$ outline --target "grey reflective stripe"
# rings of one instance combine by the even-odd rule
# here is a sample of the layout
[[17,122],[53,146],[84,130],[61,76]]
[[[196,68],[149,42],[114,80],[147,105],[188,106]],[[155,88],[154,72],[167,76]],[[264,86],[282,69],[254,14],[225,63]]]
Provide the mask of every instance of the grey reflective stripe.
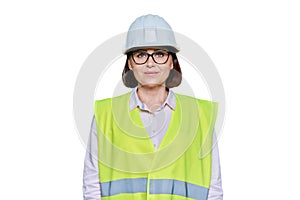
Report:
[[[166,194],[173,195],[177,195],[193,199],[200,200],[206,200],[208,193],[208,188],[207,188],[190,183],[182,181],[170,179],[150,179],[150,189],[149,193],[152,195]],[[147,193],[147,178],[133,178],[131,179],[123,179],[106,182],[101,183],[101,193],[102,197],[112,196],[114,195],[128,193]]]
[[150,181],[150,194],[172,194],[186,197],[198,200],[206,200],[207,198],[208,192],[208,188],[207,188],[193,184],[190,183],[177,180],[167,179],[155,179]]
[[101,196],[105,197],[107,196],[111,196],[124,193],[139,193],[141,192],[146,193],[147,191],[147,178],[136,178],[132,179],[123,179],[100,183],[101,185]]

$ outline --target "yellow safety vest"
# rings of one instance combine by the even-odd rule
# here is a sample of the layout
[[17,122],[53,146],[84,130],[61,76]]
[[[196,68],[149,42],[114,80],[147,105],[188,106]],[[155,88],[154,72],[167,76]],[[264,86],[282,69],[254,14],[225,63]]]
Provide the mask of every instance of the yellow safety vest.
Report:
[[176,108],[173,112],[168,129],[159,147],[156,151],[149,136],[139,116],[138,107],[131,111],[129,109],[129,104],[130,92],[117,97],[95,101],[95,114],[98,136],[98,161],[101,195],[103,200],[185,200],[193,199],[202,200],[207,199],[208,190],[210,186],[211,174],[211,158],[212,134],[217,114],[217,103],[198,99],[183,95],[176,94]]

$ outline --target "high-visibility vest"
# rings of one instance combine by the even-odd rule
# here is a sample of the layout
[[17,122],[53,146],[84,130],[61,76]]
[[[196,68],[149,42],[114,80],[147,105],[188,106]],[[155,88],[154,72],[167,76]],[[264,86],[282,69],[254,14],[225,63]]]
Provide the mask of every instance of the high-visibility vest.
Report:
[[98,135],[98,159],[99,175],[102,200],[109,200],[187,200],[191,199],[206,200],[210,185],[211,175],[211,159],[212,135],[217,113],[217,103],[198,99],[183,95],[175,94],[176,98],[176,108],[172,114],[168,129],[158,149],[156,150],[140,118],[138,108],[129,111],[129,104],[130,92],[120,96],[96,101],[95,104],[95,117]]

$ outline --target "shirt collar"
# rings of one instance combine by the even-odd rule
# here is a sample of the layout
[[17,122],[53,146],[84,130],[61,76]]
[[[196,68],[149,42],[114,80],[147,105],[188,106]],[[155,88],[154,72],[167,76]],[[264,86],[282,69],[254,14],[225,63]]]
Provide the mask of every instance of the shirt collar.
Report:
[[[137,87],[135,87],[132,91],[130,97],[130,111],[137,107],[144,110],[149,110],[146,106],[139,98],[137,94]],[[169,89],[169,92],[167,98],[163,104],[160,106],[163,107],[167,105],[172,109],[175,110],[176,108],[176,99],[175,95],[173,91]]]

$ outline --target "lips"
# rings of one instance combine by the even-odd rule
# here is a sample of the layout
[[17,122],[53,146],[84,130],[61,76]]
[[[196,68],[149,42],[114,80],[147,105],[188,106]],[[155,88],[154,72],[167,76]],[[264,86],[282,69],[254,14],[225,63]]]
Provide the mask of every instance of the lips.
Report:
[[152,71],[146,71],[148,72],[144,72],[144,74],[149,75],[153,75],[158,74],[158,72]]

